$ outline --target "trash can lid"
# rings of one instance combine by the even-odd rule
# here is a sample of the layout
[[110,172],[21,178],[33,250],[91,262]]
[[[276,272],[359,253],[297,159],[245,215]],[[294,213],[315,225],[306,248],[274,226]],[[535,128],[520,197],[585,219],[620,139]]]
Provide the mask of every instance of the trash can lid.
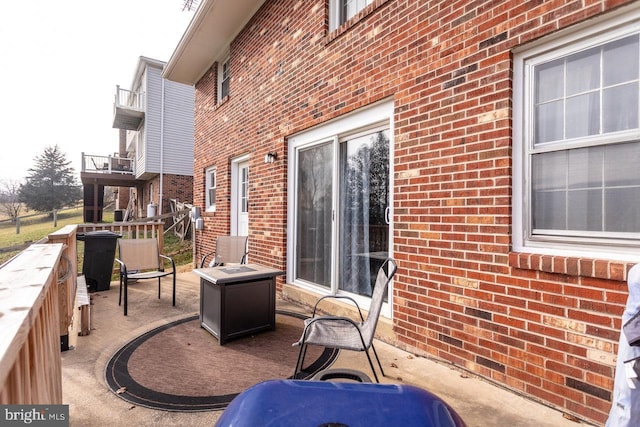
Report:
[[99,231],[94,231],[83,233],[79,233],[78,236],[84,236],[82,237],[99,238],[119,238],[123,236],[119,234],[108,230],[97,230]]

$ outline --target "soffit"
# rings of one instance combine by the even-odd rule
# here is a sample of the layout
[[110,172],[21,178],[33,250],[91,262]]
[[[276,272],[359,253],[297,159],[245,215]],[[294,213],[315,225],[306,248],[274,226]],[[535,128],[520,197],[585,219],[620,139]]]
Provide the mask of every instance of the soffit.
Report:
[[203,0],[170,58],[164,70],[163,75],[166,79],[186,84],[193,85],[200,79],[216,60],[220,58],[228,48],[230,43],[255,13],[265,0]]

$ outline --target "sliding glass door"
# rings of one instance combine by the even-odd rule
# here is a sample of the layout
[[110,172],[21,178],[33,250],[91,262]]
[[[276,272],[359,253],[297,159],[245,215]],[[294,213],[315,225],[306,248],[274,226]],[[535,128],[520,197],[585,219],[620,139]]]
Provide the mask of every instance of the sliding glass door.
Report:
[[[347,294],[356,299],[361,306],[366,308],[374,287],[378,269],[391,253],[393,230],[391,207],[393,200],[392,187],[393,118],[394,110],[393,101],[385,101],[292,136],[288,140],[289,151],[288,186],[287,282],[324,294]],[[383,311],[390,314],[389,304],[384,304]]]
[[297,240],[295,260],[296,278],[325,287],[329,287],[331,283],[332,209],[333,181],[333,142],[324,142],[299,150],[297,157],[297,167],[296,197],[297,202],[296,219],[296,232]]
[[389,203],[390,199],[389,178],[389,129],[381,129],[367,132],[340,140],[340,150],[339,228],[338,237],[339,259],[338,275],[339,289],[363,296],[371,296],[376,277],[377,271],[388,255],[389,241]]

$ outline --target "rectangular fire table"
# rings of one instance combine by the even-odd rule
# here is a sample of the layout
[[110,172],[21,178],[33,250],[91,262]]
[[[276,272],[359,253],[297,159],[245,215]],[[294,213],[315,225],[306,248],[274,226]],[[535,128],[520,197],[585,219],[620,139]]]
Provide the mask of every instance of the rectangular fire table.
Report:
[[218,338],[220,345],[224,345],[227,341],[238,337],[263,331],[275,329],[275,276],[284,275],[283,271],[255,264],[243,264],[197,269],[192,271],[200,277],[200,320],[201,326]]

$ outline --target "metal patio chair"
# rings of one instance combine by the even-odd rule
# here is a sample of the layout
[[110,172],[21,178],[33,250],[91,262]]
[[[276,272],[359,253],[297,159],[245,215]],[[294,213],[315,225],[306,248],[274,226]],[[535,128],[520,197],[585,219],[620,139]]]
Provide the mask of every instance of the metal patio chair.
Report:
[[207,258],[213,255],[213,257],[208,265],[210,267],[233,263],[238,264],[245,264],[247,257],[247,248],[248,236],[219,236],[216,240],[216,250],[204,255],[201,259],[200,268],[205,268],[205,263]]
[[[119,257],[114,260],[120,265],[120,284],[119,305],[121,305],[123,297],[123,286],[124,288],[124,315],[127,316],[128,306],[128,282],[143,279],[147,279],[158,278],[158,297],[160,300],[161,292],[161,278],[169,275],[173,275],[173,306],[176,306],[176,274],[175,263],[173,259],[160,253],[157,238],[129,239],[124,239],[120,238],[118,242]],[[165,261],[171,262],[171,271],[165,271]]]
[[[352,351],[364,351],[367,357],[376,381],[380,382],[369,353],[369,348],[373,349],[382,376],[385,376],[381,363],[373,344],[375,332],[387,288],[398,268],[393,258],[387,258],[378,271],[370,306],[366,321],[360,308],[355,300],[349,296],[339,295],[334,296],[330,295],[319,298],[314,307],[312,317],[306,319],[304,329],[300,340],[293,344],[301,346],[292,378],[296,378],[298,374],[302,370],[308,344],[313,345]],[[319,303],[330,298],[340,298],[349,300],[357,307],[361,320],[358,322],[346,317],[341,317],[328,315],[316,316]]]

